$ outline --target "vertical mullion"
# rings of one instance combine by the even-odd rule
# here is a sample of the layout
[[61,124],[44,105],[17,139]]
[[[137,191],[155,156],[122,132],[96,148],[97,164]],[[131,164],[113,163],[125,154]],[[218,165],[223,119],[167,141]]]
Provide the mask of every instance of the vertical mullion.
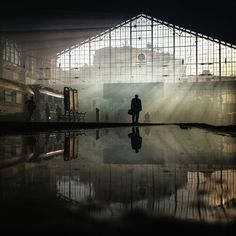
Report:
[[198,82],[198,35],[197,32],[195,38],[196,36],[196,82]]
[[132,21],[130,21],[130,77],[132,80]]
[[151,19],[151,77],[153,83],[153,16]]
[[219,80],[221,80],[221,41],[219,41]]

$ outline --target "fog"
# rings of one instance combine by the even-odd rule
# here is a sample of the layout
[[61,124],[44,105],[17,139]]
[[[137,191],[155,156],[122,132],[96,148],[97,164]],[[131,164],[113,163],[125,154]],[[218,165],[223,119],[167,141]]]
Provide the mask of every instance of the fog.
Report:
[[127,112],[130,107],[131,100],[137,93],[142,102],[143,109],[140,114],[140,122],[144,122],[144,117],[147,112],[150,114],[150,122],[155,123],[205,123],[215,125],[230,125],[235,124],[235,106],[236,102],[235,89],[235,84],[232,82],[210,82],[186,83],[147,83],[101,84],[75,86],[79,92],[79,110],[88,112],[87,121],[95,121],[95,110],[97,107],[100,111],[100,121],[115,122],[131,122],[131,117]]

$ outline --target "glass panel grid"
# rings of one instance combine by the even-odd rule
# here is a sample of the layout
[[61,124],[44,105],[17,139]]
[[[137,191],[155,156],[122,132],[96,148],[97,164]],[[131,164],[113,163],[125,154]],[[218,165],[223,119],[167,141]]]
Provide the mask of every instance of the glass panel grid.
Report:
[[193,81],[201,81],[231,79],[236,78],[236,49],[227,44],[203,35],[192,32],[183,28],[166,23],[144,15],[140,15],[124,23],[90,39],[58,55],[58,61],[59,77],[68,81],[72,81],[72,79],[78,79],[78,81],[108,83],[134,82],[170,82]]

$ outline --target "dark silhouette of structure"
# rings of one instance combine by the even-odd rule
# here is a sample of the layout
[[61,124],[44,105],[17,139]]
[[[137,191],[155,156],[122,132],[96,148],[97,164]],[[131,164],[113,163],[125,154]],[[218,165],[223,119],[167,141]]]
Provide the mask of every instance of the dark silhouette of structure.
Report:
[[26,100],[26,102],[25,102],[27,105],[27,109],[29,114],[28,119],[28,121],[31,121],[33,114],[33,113],[36,108],[36,103],[35,103],[33,95],[32,97],[31,95],[30,99]]
[[142,106],[141,99],[139,99],[137,94],[136,93],[135,98],[134,97],[131,101],[131,109],[130,109],[132,117],[132,123],[138,123],[139,118],[139,114],[141,110],[142,112]]
[[33,153],[35,152],[35,148],[37,140],[35,136],[33,136],[29,135],[31,136],[26,136],[24,145],[25,145],[26,150],[27,154],[29,152]]
[[137,154],[139,151],[140,148],[141,150],[142,142],[142,137],[140,136],[139,129],[138,127],[134,128],[133,126],[132,131],[132,133],[129,133],[128,136],[131,140],[131,145],[132,149],[134,149]]
[[57,121],[59,121],[62,115],[62,110],[59,105],[58,107],[57,105],[56,109],[57,117]]
[[39,137],[39,134],[35,135],[32,135],[26,136],[25,140],[25,144],[26,152],[30,154],[31,154],[30,157],[29,161],[33,161],[36,162],[40,161],[39,155],[40,155]]
[[45,110],[45,117],[47,121],[49,121],[51,117],[50,116],[50,109],[48,103],[46,103]]
[[99,110],[100,109],[96,108],[96,122],[99,122],[100,121],[100,117]]

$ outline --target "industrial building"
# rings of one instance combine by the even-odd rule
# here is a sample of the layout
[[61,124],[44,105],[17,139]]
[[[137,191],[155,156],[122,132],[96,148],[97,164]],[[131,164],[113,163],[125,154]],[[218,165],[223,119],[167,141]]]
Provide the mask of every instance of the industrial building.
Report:
[[143,14],[140,14],[114,27],[84,41],[63,51],[58,54],[58,78],[62,81],[76,83],[75,78],[79,81],[107,83],[117,83],[158,82],[171,83],[187,81],[188,82],[230,80],[235,79],[236,73],[235,60],[236,62],[236,46],[174,25]]
[[[75,36],[67,45],[61,48],[57,45],[49,50],[42,49],[26,44],[27,40],[24,36],[16,38],[8,35],[1,35],[0,61],[1,93],[0,107],[1,111],[1,119],[8,119],[25,112],[23,108],[24,102],[24,97],[33,94],[32,88],[36,87],[54,93],[55,97],[50,98],[51,103],[62,95],[64,86],[71,86],[79,91],[79,109],[87,112],[87,121],[95,121],[94,111],[97,107],[100,111],[100,121],[130,122],[126,115],[130,100],[135,93],[139,94],[144,100],[146,111],[151,112],[153,122],[190,122],[207,123],[217,125],[235,124],[236,120],[235,107],[236,99],[235,90],[236,68],[236,46],[178,26],[144,14],[140,14],[81,42],[77,33],[78,41]],[[50,104],[51,113],[55,113],[56,106]],[[44,120],[44,115],[40,115],[38,120]],[[63,110],[63,104],[60,105]]]
[[[52,28],[44,31],[5,31],[0,34],[0,203],[2,226],[7,228],[8,232],[17,229],[32,233],[72,233],[112,234],[121,235],[134,233],[139,235],[162,232],[181,231],[181,235],[198,234],[218,235],[235,232],[236,220],[236,141],[235,137],[236,113],[236,45],[188,29],[156,18],[150,15],[138,14],[125,20],[100,27],[91,18],[90,28],[83,24],[63,29]],[[137,95],[142,101],[142,109],[139,122],[131,123],[131,117],[128,112],[132,98]],[[29,120],[26,104],[31,98],[35,100],[36,107]]]

